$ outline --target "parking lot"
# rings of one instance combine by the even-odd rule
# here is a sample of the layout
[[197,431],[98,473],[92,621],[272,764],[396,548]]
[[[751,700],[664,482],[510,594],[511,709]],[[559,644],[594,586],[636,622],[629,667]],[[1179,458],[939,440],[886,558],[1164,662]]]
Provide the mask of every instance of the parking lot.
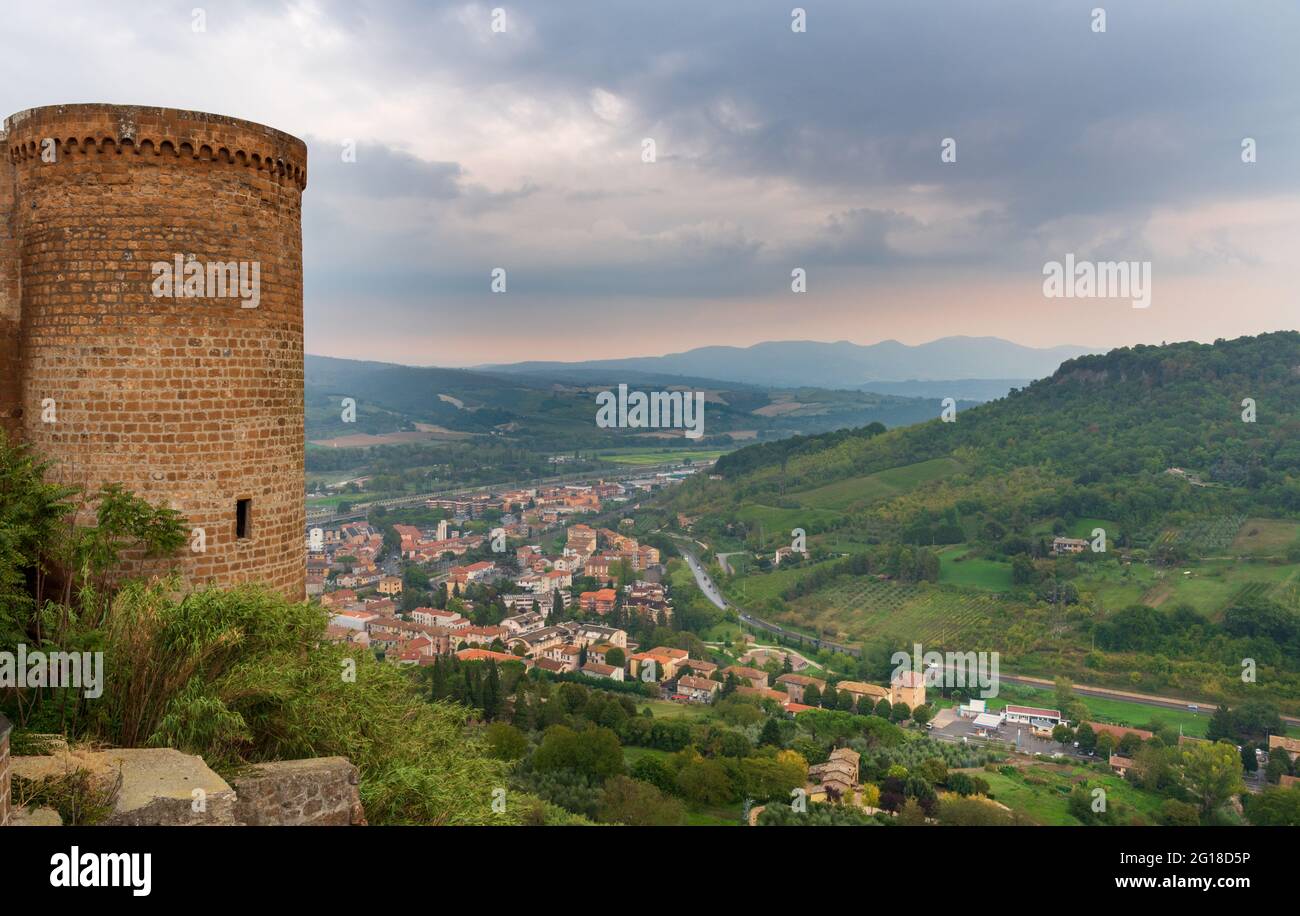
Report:
[[1033,736],[1028,726],[1005,722],[1000,728],[981,735],[971,719],[963,719],[952,710],[943,710],[935,718],[933,728],[929,730],[929,735],[937,740],[973,744],[993,744],[1013,747],[1023,753],[1032,754],[1080,756],[1074,748],[1063,748],[1058,742]]

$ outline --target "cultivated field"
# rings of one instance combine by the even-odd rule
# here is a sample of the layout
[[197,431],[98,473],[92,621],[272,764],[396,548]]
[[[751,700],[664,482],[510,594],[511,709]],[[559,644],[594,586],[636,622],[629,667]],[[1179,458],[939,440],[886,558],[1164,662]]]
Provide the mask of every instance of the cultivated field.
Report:
[[1186,603],[1208,618],[1217,619],[1230,604],[1254,596],[1261,596],[1297,607],[1300,565],[1230,560],[1210,560],[1178,567],[1162,568],[1138,563],[1125,567],[1113,563],[1091,564],[1077,581],[1079,589],[1096,597],[1105,611],[1112,612],[1137,602],[1168,610]]
[[986,593],[926,584],[902,583],[868,577],[843,577],[813,594],[791,603],[790,620],[825,632],[830,631],[856,641],[877,637],[919,642],[934,647],[988,645],[994,621],[1002,617],[1002,607],[995,597]]
[[808,529],[821,523],[833,521],[839,517],[840,513],[829,510],[804,508],[780,508],[757,504],[750,504],[735,512],[735,517],[749,526],[762,525],[763,533],[770,541],[775,536],[781,543],[788,542],[790,531],[796,528]]
[[1193,555],[1209,556],[1225,554],[1237,537],[1246,519],[1245,515],[1234,514],[1210,517],[1194,521],[1177,528],[1168,529],[1159,536],[1153,546],[1172,545],[1183,548]]
[[824,486],[791,494],[791,498],[803,506],[844,511],[852,506],[881,501],[907,492],[917,486],[950,477],[965,470],[959,462],[951,458],[940,458],[891,469],[860,477],[850,478]]
[[1300,525],[1293,521],[1268,519],[1247,519],[1229,547],[1232,554],[1284,555],[1288,548],[1296,544],[1300,531]]

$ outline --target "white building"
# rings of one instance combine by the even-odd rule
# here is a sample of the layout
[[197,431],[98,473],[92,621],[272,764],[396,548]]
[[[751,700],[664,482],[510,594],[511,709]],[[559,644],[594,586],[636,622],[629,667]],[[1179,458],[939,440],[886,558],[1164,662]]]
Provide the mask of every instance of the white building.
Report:
[[1004,709],[1004,717],[1007,722],[1029,725],[1033,728],[1050,730],[1063,721],[1062,713],[1058,710],[1032,707],[1009,705]]

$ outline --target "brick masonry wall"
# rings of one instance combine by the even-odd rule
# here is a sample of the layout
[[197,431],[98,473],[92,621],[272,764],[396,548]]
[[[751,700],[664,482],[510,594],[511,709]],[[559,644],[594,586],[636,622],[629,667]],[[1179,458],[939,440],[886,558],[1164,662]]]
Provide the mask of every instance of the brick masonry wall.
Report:
[[[13,167],[7,155],[0,155],[0,430],[11,438],[17,435],[20,422],[20,390],[19,335],[20,301],[18,283],[18,259],[16,241],[13,234],[13,198],[14,194]],[[7,149],[5,133],[0,130],[0,150]]]
[[10,765],[10,735],[11,727],[9,722],[5,716],[0,715],[0,827],[7,826],[10,820],[12,805]]
[[[0,192],[0,367],[11,361],[16,317],[19,389],[0,383],[0,423],[16,398],[22,437],[56,464],[55,477],[93,489],[112,482],[179,510],[206,538],[206,550],[161,562],[132,558],[137,573],[180,567],[191,582],[226,585],[259,580],[298,600],[305,590],[303,467],[304,434],[301,197],[306,184],[306,147],[300,140],[267,127],[217,115],[152,108],[99,105],[71,105],[33,109],[6,120]],[[151,263],[172,261],[177,253],[206,262],[260,262],[260,306],[244,310],[237,298],[155,298]],[[236,503],[251,499],[250,537],[236,538]],[[53,398],[57,422],[44,422],[42,402]],[[41,144],[52,139],[57,160],[43,161]],[[16,275],[21,297],[18,310],[6,279]]]
[[239,824],[257,826],[364,826],[366,822],[358,791],[358,770],[344,757],[326,757],[263,764],[232,782],[237,796],[235,819]]

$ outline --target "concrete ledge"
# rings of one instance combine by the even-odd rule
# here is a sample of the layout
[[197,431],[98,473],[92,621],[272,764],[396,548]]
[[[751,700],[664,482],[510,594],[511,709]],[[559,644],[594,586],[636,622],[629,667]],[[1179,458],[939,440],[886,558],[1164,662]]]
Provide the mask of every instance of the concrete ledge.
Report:
[[108,826],[187,825],[234,825],[235,794],[231,787],[200,758],[167,748],[94,750],[64,750],[49,756],[12,758],[13,774],[35,781],[60,777],[78,770],[88,771],[93,789],[112,796],[113,810],[101,824]]

